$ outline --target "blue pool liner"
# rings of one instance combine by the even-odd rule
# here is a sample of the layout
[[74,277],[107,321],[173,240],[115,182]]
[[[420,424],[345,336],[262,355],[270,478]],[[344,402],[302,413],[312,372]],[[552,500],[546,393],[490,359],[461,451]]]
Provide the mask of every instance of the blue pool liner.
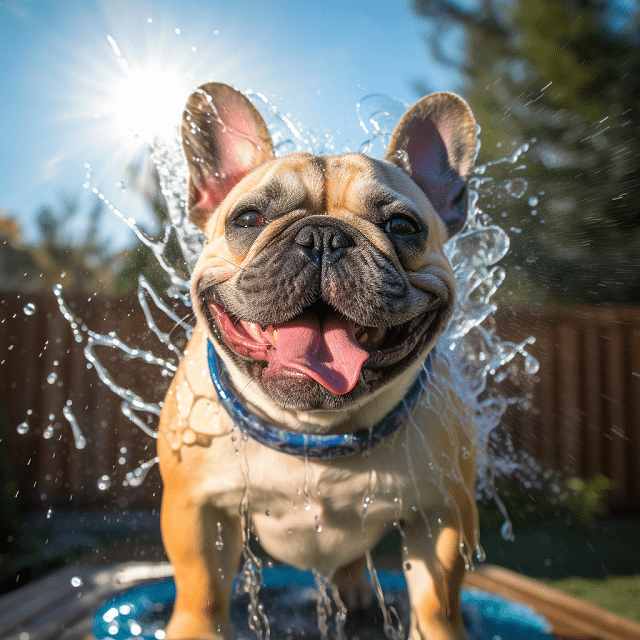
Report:
[[[175,597],[175,585],[172,578],[133,587],[114,596],[98,609],[95,615],[93,631],[98,640],[164,640],[163,629],[171,614]],[[460,596],[466,628],[473,640],[550,640],[552,627],[547,620],[528,606],[490,593],[465,588]],[[273,640],[303,637],[313,639],[316,629],[314,592],[315,582],[311,572],[301,572],[289,567],[263,569],[263,586],[260,592],[272,629],[271,636]],[[405,579],[402,573],[379,571],[378,576],[387,600],[402,613],[408,614]],[[232,606],[232,624],[236,627],[235,636],[237,640],[251,640],[257,636],[247,628],[242,628],[245,618],[246,604],[242,596],[234,595]],[[384,640],[384,634],[379,624],[379,631],[357,632],[360,638],[377,638]]]

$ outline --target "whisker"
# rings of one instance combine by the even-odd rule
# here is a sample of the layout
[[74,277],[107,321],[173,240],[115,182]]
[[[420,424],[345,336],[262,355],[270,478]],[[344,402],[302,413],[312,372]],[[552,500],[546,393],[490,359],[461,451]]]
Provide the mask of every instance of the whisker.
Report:
[[190,321],[195,319],[195,313],[191,312],[182,317],[178,322],[177,321],[171,329],[168,334],[168,337],[171,337],[172,333],[178,328],[182,326],[182,323],[186,321]]
[[244,271],[247,269],[239,265],[231,260],[227,259],[222,256],[215,256],[219,259],[223,260],[228,263],[232,265],[242,271]]
[[241,390],[240,390],[238,395],[242,395],[250,384],[253,382],[255,382],[254,380],[250,378]]
[[364,410],[359,402],[357,402],[358,409],[359,409],[365,419],[366,422],[369,423],[367,428],[371,431],[375,425],[375,422],[371,423]]

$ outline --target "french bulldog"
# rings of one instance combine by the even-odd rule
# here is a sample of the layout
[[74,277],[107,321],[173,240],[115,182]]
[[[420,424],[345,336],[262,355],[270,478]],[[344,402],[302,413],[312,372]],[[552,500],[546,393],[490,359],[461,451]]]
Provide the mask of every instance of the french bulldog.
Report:
[[478,542],[478,519],[474,497],[475,433],[472,419],[450,384],[445,359],[430,354],[452,315],[456,286],[452,269],[442,247],[465,224],[468,206],[467,181],[476,154],[477,130],[473,114],[462,99],[448,91],[425,96],[408,110],[391,136],[386,158],[378,160],[356,152],[334,157],[298,152],[277,158],[267,125],[250,100],[225,84],[207,83],[192,94],[183,113],[182,137],[190,175],[188,201],[190,216],[208,240],[191,276],[191,296],[197,324],[163,404],[157,443],[164,488],[160,521],[165,548],[175,570],[177,597],[166,632],[167,639],[227,639],[231,590],[242,556],[249,557],[248,536],[253,534],[273,559],[331,579],[348,605],[358,606],[372,594],[364,570],[366,553],[393,529],[401,530],[402,561],[411,607],[410,639],[466,639],[458,598],[468,555]]

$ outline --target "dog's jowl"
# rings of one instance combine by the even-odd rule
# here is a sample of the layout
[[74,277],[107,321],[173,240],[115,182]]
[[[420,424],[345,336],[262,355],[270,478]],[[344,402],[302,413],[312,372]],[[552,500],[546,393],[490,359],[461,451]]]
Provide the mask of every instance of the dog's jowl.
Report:
[[[379,161],[357,153],[328,158],[298,152],[276,159],[266,125],[249,100],[226,85],[210,83],[197,90],[188,100],[181,131],[190,171],[189,204],[191,217],[209,240],[192,274],[192,300],[198,323],[163,405],[158,444],[163,481],[162,530],[166,550],[175,568],[177,595],[166,638],[226,639],[231,588],[242,552],[243,526],[250,526],[271,557],[300,569],[314,569],[338,584],[342,599],[351,607],[361,606],[371,595],[362,563],[364,553],[395,527],[403,527],[403,561],[411,605],[410,638],[465,639],[458,597],[466,563],[460,548],[474,549],[477,539],[477,513],[474,501],[475,457],[459,453],[474,451],[474,430],[460,399],[451,392],[446,367],[430,353],[452,314],[456,284],[442,245],[465,224],[468,204],[467,181],[476,150],[476,123],[466,103],[449,92],[424,97],[407,112],[392,135],[387,157]],[[456,473],[433,473],[445,461],[457,460]]]

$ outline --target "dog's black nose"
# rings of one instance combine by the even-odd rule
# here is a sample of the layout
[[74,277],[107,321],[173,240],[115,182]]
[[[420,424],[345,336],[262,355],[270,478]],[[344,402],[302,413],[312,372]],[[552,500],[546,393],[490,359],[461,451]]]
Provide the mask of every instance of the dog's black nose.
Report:
[[350,237],[338,227],[331,225],[325,225],[319,226],[310,224],[301,228],[296,235],[294,240],[299,249],[315,263],[319,265],[322,260],[330,264],[334,263],[341,259],[348,248],[354,244]]

